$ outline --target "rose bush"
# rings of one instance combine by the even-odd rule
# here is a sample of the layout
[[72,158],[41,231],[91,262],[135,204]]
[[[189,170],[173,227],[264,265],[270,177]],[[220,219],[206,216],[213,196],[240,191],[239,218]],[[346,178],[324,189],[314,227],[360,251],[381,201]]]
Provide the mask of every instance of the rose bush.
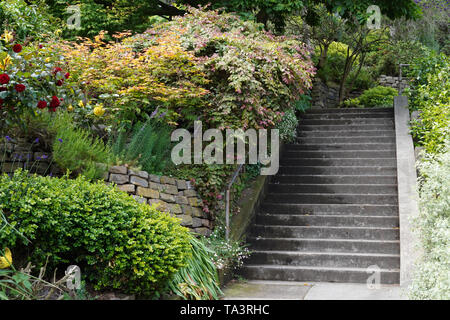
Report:
[[73,85],[63,71],[61,67],[55,65],[61,62],[60,57],[52,48],[37,44],[22,45],[16,42],[12,32],[5,31],[1,38],[0,45],[0,113],[3,119],[8,123],[19,123],[23,115],[26,113],[33,115],[44,109],[48,106],[48,111],[53,112],[64,103],[69,103],[76,95]]

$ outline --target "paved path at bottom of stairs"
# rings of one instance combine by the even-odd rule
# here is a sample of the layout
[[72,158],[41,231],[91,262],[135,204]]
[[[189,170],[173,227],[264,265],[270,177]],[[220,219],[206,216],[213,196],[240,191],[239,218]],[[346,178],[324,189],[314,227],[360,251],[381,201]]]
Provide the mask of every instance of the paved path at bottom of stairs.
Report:
[[398,285],[380,285],[380,287],[371,289],[366,284],[354,283],[338,283],[316,282],[267,281],[261,281],[253,280],[244,282],[232,282],[225,288],[223,300],[406,300],[406,294],[402,288]]

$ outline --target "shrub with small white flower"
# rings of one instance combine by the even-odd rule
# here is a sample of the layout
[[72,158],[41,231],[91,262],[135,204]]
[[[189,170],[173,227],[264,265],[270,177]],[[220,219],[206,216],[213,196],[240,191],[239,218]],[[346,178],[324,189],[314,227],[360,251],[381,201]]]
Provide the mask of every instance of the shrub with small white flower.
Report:
[[212,259],[217,269],[221,270],[228,269],[236,269],[242,267],[244,260],[248,258],[251,253],[249,249],[244,245],[238,242],[234,241],[225,241],[225,229],[221,226],[217,226],[214,230],[212,234],[208,238],[204,238],[205,243],[214,253]]
[[430,159],[430,156],[420,163],[420,171],[421,175],[420,182],[420,213],[416,221],[416,225],[421,238],[422,244],[424,251],[424,255],[418,266],[413,283],[410,289],[409,295],[411,299],[450,299],[450,142],[448,139],[447,144],[446,151]]
[[277,129],[279,129],[279,136],[282,141],[287,142],[292,142],[295,140],[296,136],[296,131],[298,124],[298,120],[293,109],[288,109],[284,114],[281,122],[277,124]]

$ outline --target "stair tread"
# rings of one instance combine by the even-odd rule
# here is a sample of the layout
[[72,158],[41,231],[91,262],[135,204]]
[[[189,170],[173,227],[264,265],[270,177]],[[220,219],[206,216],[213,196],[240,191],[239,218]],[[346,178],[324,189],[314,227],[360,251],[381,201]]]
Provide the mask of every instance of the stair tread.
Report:
[[[285,159],[289,159],[308,160],[315,160],[313,161],[322,160],[364,160],[364,158],[341,158],[337,157],[333,158],[314,158],[296,157],[282,157]],[[395,160],[398,158],[394,157],[385,157],[381,158],[376,158],[376,160]],[[365,158],[368,159],[373,159],[371,158]]]
[[251,236],[247,239],[262,240],[260,239],[269,240],[282,240],[301,241],[305,241],[326,242],[326,241],[333,242],[352,242],[373,243],[392,243],[399,244],[401,240],[382,240],[376,239],[378,240],[370,239],[352,239],[320,238],[300,238],[278,237],[264,237],[260,236],[256,237],[255,236]]
[[[302,177],[325,177],[329,178],[336,177],[363,177],[368,178],[366,177],[381,178],[390,178],[397,177],[397,175],[376,175],[370,174],[364,175],[360,174],[350,175],[342,175],[330,174],[326,175],[322,174],[313,175],[297,174],[279,174],[276,176],[281,177],[290,177],[299,179]],[[356,182],[355,185],[359,185]],[[319,184],[321,183],[316,183]],[[376,184],[379,185],[381,184]]]
[[381,145],[379,144],[386,145],[391,145],[396,143],[394,142],[377,142],[359,143],[344,142],[342,143],[323,143],[305,144],[287,144],[286,147],[288,148],[292,146],[312,145],[358,145],[362,144],[377,145]]
[[394,109],[391,107],[382,108],[378,108],[374,107],[376,108],[336,108],[316,109],[310,109],[305,112],[306,113],[323,113],[340,111],[343,112],[347,112],[358,111],[363,113],[366,112],[374,112],[372,111],[379,112],[393,112]]
[[296,194],[301,195],[305,195],[312,196],[316,195],[337,196],[381,196],[385,197],[390,196],[396,196],[399,194],[395,193],[369,193],[371,194],[363,193],[325,193],[319,192],[313,193],[293,192],[278,192],[276,193],[268,193],[268,195],[274,195],[278,196],[285,195],[291,195],[291,196]]
[[[355,184],[335,183],[337,184],[331,183],[325,183],[321,184],[311,183],[277,183],[272,182],[268,183],[271,185],[275,185],[294,186],[298,185],[307,186],[318,186],[316,185],[325,186],[355,186]],[[376,184],[378,185],[370,184],[357,184],[357,186],[382,186],[386,187],[397,186],[397,184]]]
[[346,218],[360,218],[358,217],[365,218],[370,218],[383,219],[385,218],[390,219],[395,218],[399,218],[399,216],[398,215],[386,216],[372,216],[368,215],[366,216],[348,215],[344,215],[320,214],[316,214],[312,215],[308,214],[280,214],[262,213],[260,212],[256,215],[262,216],[266,216],[281,217],[285,216],[294,217],[315,217]]
[[[303,130],[297,130],[297,133],[306,134],[310,134],[314,132],[314,134],[339,134],[339,137],[344,137],[348,138],[355,137],[370,137],[362,134],[368,133],[370,134],[374,133],[378,133],[378,135],[374,135],[374,136],[381,137],[390,137],[394,138],[395,136],[395,130],[391,129],[388,130],[325,130],[321,131],[319,130],[313,131]],[[356,135],[361,133],[361,136]],[[385,135],[388,134],[390,135]]]
[[304,166],[284,165],[280,165],[280,169],[281,167],[292,168],[334,168],[360,168],[364,169],[371,168],[384,168],[397,169],[397,166],[339,166],[335,165],[329,166]]
[[276,202],[264,201],[264,204],[271,205],[286,205],[303,206],[320,205],[324,205],[331,206],[329,205],[338,206],[356,206],[354,207],[369,206],[376,207],[380,206],[389,207],[398,207],[398,205],[392,204],[356,204],[352,203],[348,204],[337,203],[333,204],[327,203],[326,204],[322,203],[280,203]]
[[[265,264],[248,264],[243,268],[248,267],[268,268],[281,269],[288,269],[303,270],[301,269],[308,270],[330,270],[351,271],[362,272],[367,273],[367,268],[360,268],[338,267],[330,267],[308,266],[297,266],[285,265]],[[400,269],[384,269],[380,268],[379,270],[382,272],[400,272]]]
[[312,229],[316,228],[317,229],[321,228],[326,229],[335,229],[339,230],[343,229],[347,229],[368,230],[399,230],[399,228],[397,227],[370,227],[338,226],[306,226],[286,225],[270,225],[254,224],[255,227],[269,227],[282,228],[280,227],[287,228],[305,228]]
[[349,252],[330,252],[308,251],[304,251],[278,250],[252,250],[253,253],[277,254],[302,255],[311,255],[344,256],[349,255],[353,256],[370,257],[399,257],[400,259],[400,254],[375,253],[371,253]]
[[[309,153],[313,152],[320,153],[342,153],[363,152],[369,152],[367,153],[374,152],[378,152],[376,153],[383,152],[391,152],[397,150],[395,149],[388,149],[368,150],[355,149],[339,150],[310,150],[290,149],[286,149],[285,153],[286,152],[294,153]],[[361,157],[357,157],[359,158],[353,158],[356,159],[361,159]],[[372,157],[367,158],[372,160]]]

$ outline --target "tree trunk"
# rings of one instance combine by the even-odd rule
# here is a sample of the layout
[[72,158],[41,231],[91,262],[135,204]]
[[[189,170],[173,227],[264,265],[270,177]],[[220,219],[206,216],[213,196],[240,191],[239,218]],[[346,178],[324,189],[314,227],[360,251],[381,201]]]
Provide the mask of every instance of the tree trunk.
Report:
[[359,76],[362,66],[363,66],[366,55],[365,53],[364,53],[360,55],[360,61],[359,66],[354,78],[353,79],[350,84],[348,88],[348,89],[350,92],[353,88],[354,83],[358,76]]
[[353,53],[351,56],[350,51],[350,47],[347,48],[347,53],[343,74],[340,82],[339,89],[339,102],[338,100],[339,105],[342,103],[345,97],[345,83],[351,70],[354,61],[353,58]]
[[264,24],[264,27],[267,28],[267,24],[269,19],[269,17],[265,9],[266,8],[261,8],[257,15],[256,16],[256,20],[259,24],[260,23]]
[[330,44],[324,44],[323,46],[323,50],[321,50],[321,54],[318,65],[318,69],[319,69],[323,68],[326,64],[327,60],[327,55],[328,49]]

